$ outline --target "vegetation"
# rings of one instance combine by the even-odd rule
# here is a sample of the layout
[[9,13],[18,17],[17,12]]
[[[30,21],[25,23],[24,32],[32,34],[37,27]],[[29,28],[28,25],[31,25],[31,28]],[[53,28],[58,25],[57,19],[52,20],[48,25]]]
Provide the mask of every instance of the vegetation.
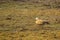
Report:
[[[48,8],[44,3],[43,5],[44,1],[42,4],[37,3],[39,4],[35,3],[30,3],[30,1],[28,2],[20,2],[16,1],[18,2],[14,1],[16,2],[13,1],[11,2],[4,2],[0,4],[0,40],[60,40],[60,8],[59,10],[56,6],[56,8],[50,5],[49,6]],[[36,25],[35,22],[35,18],[38,17],[45,20],[49,20],[49,24],[41,25]]]

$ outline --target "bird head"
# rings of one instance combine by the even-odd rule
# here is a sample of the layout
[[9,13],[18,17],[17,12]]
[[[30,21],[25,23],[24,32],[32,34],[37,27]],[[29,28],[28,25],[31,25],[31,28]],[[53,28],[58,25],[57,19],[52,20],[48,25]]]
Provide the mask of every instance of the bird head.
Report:
[[37,17],[34,19],[38,20],[40,18]]

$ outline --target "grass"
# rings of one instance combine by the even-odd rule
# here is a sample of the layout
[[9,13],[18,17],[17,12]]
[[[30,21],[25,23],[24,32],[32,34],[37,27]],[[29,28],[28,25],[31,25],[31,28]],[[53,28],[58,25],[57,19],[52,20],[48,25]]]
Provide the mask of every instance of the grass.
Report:
[[[0,7],[0,40],[60,40],[60,9],[54,9],[56,8],[51,9],[47,9],[44,7],[39,7],[37,4],[37,6],[34,4],[20,3],[16,3],[12,2],[14,3],[9,3],[1,4]],[[35,24],[35,17],[38,17],[42,19],[46,19],[50,20],[50,24],[46,25],[48,24],[40,26]],[[57,20],[57,21],[56,22],[56,20]]]

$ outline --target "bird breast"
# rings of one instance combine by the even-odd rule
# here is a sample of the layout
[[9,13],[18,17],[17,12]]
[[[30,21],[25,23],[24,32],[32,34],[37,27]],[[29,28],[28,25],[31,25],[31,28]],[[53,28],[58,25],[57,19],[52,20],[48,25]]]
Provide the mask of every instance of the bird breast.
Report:
[[43,20],[36,20],[36,24],[43,24]]

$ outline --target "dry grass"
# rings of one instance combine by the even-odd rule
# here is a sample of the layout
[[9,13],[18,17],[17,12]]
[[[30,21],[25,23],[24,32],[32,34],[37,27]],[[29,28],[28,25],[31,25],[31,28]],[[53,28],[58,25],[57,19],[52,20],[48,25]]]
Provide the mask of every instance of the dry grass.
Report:
[[[29,5],[25,4],[24,5],[23,7],[20,5],[13,3],[15,4],[10,3],[12,4],[5,4],[4,3],[5,7],[1,7],[0,10],[0,40],[60,40],[60,9],[46,9],[42,10],[38,7],[31,6],[33,8],[24,8],[25,5],[27,5],[26,7],[29,7]],[[39,26],[41,25],[36,25],[35,22],[35,17],[38,17],[42,19],[46,19],[50,21],[50,24],[46,25],[48,24],[44,25]],[[2,4],[2,6],[3,6],[3,5]],[[7,6],[8,5],[10,6]],[[22,7],[22,8],[21,9],[21,7]]]

